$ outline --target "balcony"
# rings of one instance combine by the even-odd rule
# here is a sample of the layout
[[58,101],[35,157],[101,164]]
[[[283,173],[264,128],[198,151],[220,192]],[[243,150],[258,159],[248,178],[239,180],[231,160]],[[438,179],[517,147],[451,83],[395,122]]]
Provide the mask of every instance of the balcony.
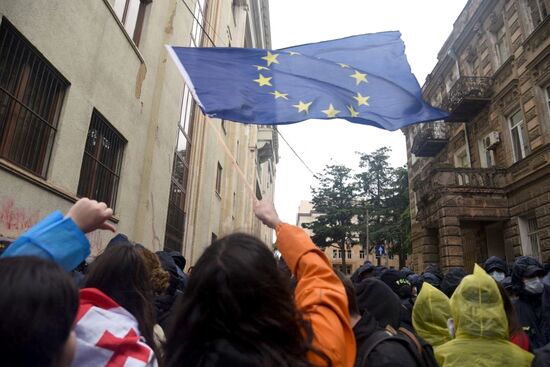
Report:
[[444,167],[434,167],[425,171],[421,178],[417,179],[412,188],[417,192],[417,197],[423,201],[432,201],[432,199],[443,191],[460,193],[477,194],[500,193],[506,185],[507,178],[505,169],[491,168],[466,168]]
[[418,124],[413,127],[413,141],[411,151],[416,157],[434,157],[447,145],[449,138],[449,126],[446,122],[439,121],[427,123]]
[[442,102],[442,108],[448,111],[450,115],[446,121],[451,122],[468,122],[480,112],[490,101],[492,79],[488,77],[480,77],[462,76],[454,84],[447,95]]

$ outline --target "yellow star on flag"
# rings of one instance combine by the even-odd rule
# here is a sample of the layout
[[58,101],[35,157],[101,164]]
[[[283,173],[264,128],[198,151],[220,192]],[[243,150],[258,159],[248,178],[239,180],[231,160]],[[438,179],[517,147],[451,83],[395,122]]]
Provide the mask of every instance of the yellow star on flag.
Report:
[[349,68],[349,65],[342,63],[336,63],[343,68]]
[[268,68],[264,66],[254,65],[252,65],[254,66],[258,69],[256,70],[271,70]]
[[354,110],[353,106],[350,105],[345,107],[349,108],[348,109],[351,115],[351,117],[356,117],[360,114],[358,112]]
[[312,103],[313,102],[308,102],[306,103],[301,101],[300,100],[298,105],[294,105],[292,106],[298,109],[298,112],[305,112],[306,114],[309,113],[309,108]]
[[264,77],[260,72],[259,77],[260,78],[253,80],[259,84],[259,86],[263,86],[267,85],[268,86],[272,86],[272,84],[270,83],[270,79],[271,81],[272,77]]
[[273,63],[279,64],[279,62],[276,58],[280,55],[278,54],[273,54],[269,51],[267,51],[267,55],[264,57],[261,58],[267,61],[267,66],[269,66]]
[[357,96],[352,97],[357,100],[358,104],[358,106],[364,105],[369,106],[369,105],[368,101],[370,97],[368,96],[362,96],[358,91]]
[[298,55],[302,55],[298,52],[290,51],[288,51],[289,55],[293,56]]
[[327,115],[327,117],[336,117],[336,116],[340,111],[335,109],[332,104],[329,104],[329,106],[327,110],[323,110],[321,111]]
[[282,98],[288,100],[288,94],[285,94],[278,91],[273,91],[275,92],[270,92],[270,94],[274,95],[275,99]]
[[359,83],[363,82],[367,83],[367,78],[366,80],[367,74],[365,73],[361,73],[356,70],[354,74],[349,76],[351,77],[355,79],[356,79],[356,85],[361,84]]

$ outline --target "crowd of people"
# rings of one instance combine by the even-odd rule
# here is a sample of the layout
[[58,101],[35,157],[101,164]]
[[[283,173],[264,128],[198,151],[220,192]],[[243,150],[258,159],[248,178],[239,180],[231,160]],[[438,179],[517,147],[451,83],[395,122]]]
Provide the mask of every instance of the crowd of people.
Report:
[[113,212],[103,203],[81,198],[65,215],[55,211],[15,240],[0,257],[0,334],[1,366],[243,366],[427,366],[550,366],[550,276],[547,265],[543,266],[533,257],[520,256],[510,265],[502,259],[493,256],[469,275],[461,268],[450,268],[444,274],[432,263],[419,275],[407,268],[389,269],[366,262],[349,278],[335,270],[303,229],[281,222],[272,204],[261,201],[255,204],[254,214],[266,225],[276,230],[280,260],[258,239],[245,233],[235,233],[215,240],[198,259],[189,275],[185,273],[186,261],[180,253],[167,251],[153,252],[122,234],[114,236],[101,254],[91,261],[89,244],[85,234],[95,230],[116,230],[108,221]]

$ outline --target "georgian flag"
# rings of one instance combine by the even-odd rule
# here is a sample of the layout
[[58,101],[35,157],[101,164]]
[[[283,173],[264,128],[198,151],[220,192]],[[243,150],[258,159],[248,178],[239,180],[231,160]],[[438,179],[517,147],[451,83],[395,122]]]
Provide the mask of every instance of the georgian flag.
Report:
[[138,323],[135,317],[98,289],[94,288],[85,288],[80,291],[80,307],[77,315],[75,331],[77,338],[77,346],[75,358],[72,365],[76,367],[88,366],[93,367],[105,366],[110,367],[156,367],[157,363],[153,352],[140,335]]

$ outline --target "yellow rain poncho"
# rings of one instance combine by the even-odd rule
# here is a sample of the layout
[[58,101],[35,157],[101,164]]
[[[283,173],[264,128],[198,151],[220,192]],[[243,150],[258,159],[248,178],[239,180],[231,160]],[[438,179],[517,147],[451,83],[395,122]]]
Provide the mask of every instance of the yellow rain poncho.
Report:
[[424,283],[414,305],[412,315],[413,326],[418,334],[434,347],[441,345],[451,339],[448,329],[447,321],[451,318],[451,311],[450,302],[447,296],[442,292],[428,283]]
[[495,281],[480,267],[476,265],[473,274],[465,277],[451,298],[451,308],[456,330],[456,338],[435,348],[435,355],[440,367],[461,367],[466,366],[493,367],[512,366],[516,367],[531,366],[533,355],[508,341],[508,324],[501,297]]

